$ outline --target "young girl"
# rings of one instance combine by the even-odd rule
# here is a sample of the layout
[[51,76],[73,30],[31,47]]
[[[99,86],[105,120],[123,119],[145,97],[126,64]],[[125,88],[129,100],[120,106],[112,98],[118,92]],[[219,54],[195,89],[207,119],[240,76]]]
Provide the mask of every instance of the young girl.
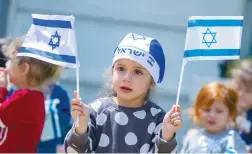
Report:
[[246,153],[245,143],[242,140],[237,132],[234,133],[234,137],[232,139],[235,145],[229,147],[230,143],[229,138],[229,132],[232,132],[233,130],[228,128],[227,125],[234,120],[237,115],[237,109],[238,97],[236,91],[227,87],[223,84],[219,83],[209,83],[203,87],[200,91],[198,95],[195,103],[193,107],[193,119],[195,123],[200,127],[198,128],[189,130],[184,139],[183,145],[181,153],[223,153],[231,149],[231,148],[239,153]]
[[155,84],[161,82],[163,78],[165,69],[165,57],[161,46],[157,40],[152,38],[131,33],[129,33],[121,42],[115,50],[112,67],[112,88],[114,92],[113,96],[98,99],[91,103],[87,106],[77,99],[79,94],[75,93],[75,98],[72,102],[71,114],[74,119],[79,115],[79,126],[74,125],[65,138],[65,149],[67,153],[76,152],[81,153],[85,152],[108,153],[139,153],[170,152],[175,151],[177,144],[175,137],[175,132],[180,128],[182,123],[179,106],[173,106],[171,110],[167,113],[156,104],[148,100],[148,94],[151,88],[154,88]]
[[[7,63],[7,69],[1,68],[0,71],[0,140],[0,153],[35,153],[41,136],[45,118],[44,95],[41,90],[42,84],[51,79],[58,76],[62,68],[58,66],[36,59],[30,57],[16,56],[18,51],[21,46],[23,42],[23,38],[17,38],[7,47],[6,51],[6,55],[9,59]],[[7,100],[6,98],[8,94],[7,85],[7,74],[8,74],[10,82],[20,89],[13,93]]]

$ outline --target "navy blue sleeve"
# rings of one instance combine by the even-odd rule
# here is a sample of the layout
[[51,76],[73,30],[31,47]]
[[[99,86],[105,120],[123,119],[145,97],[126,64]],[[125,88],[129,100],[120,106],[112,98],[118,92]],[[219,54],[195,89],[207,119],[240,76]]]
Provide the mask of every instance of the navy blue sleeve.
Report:
[[[251,132],[252,128],[252,124],[250,130],[248,133],[244,132],[241,133],[241,136],[242,138],[246,143],[248,145],[252,144],[252,130]],[[249,110],[247,113],[247,120],[251,122],[249,123],[252,123],[252,110]]]
[[247,145],[252,144],[251,139],[252,141],[251,136],[252,138],[252,132],[248,133],[248,134],[244,132],[241,133],[241,138],[245,141]]
[[54,89],[54,93],[51,94],[53,95],[52,97],[58,98],[60,102],[57,106],[57,107],[59,118],[61,132],[62,134],[60,140],[60,144],[63,144],[64,140],[64,138],[71,127],[71,122],[70,105],[70,99],[66,90],[64,90],[61,86],[58,86]]

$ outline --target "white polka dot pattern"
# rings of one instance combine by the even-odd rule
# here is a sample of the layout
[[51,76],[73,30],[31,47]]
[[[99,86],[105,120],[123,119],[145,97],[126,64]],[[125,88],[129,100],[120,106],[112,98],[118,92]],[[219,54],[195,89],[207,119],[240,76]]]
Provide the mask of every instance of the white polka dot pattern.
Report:
[[152,135],[154,130],[156,126],[157,125],[153,122],[151,123],[150,123],[147,129],[148,133]]
[[144,119],[146,116],[146,112],[143,110],[135,112],[132,114],[139,119]]
[[100,147],[104,147],[108,146],[110,141],[109,137],[105,134],[101,134],[99,145]]
[[101,126],[105,124],[103,123],[105,123],[107,119],[107,115],[106,115],[103,113],[101,113],[98,117],[97,121],[97,125]]
[[161,124],[158,124],[154,130],[154,132],[155,134],[159,134],[160,132],[161,127],[162,128],[163,123],[159,123]]
[[135,145],[136,144],[138,140],[136,135],[132,132],[129,132],[125,137],[125,141],[127,145]]
[[150,109],[152,116],[154,116],[160,112],[161,112],[161,109],[157,109],[153,107]]
[[146,143],[146,144],[143,145],[140,149],[140,153],[147,153],[149,150],[150,145]]
[[115,121],[120,125],[126,125],[128,122],[128,116],[123,112],[119,112],[115,114]]
[[90,106],[95,112],[99,112],[98,111],[101,106],[101,102],[98,100],[90,104]]

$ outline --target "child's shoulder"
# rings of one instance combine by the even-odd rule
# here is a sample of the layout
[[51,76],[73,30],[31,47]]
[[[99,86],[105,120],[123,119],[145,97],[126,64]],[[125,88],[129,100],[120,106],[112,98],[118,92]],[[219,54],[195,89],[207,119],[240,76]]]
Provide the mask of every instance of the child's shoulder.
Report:
[[41,91],[26,89],[20,89],[16,90],[13,94],[14,95],[23,96],[21,97],[26,96],[35,96],[39,95],[43,96],[43,93]]
[[146,102],[148,103],[147,108],[146,107],[147,112],[151,114],[153,117],[157,118],[164,117],[166,113],[166,112],[162,107],[155,103],[150,101]]
[[202,130],[199,128],[192,128],[188,130],[186,134],[186,137],[189,138],[194,137],[198,134],[200,134],[198,133]]
[[153,109],[154,108],[163,112],[165,112],[163,108],[157,104],[151,101],[148,101],[150,108],[151,109]]
[[[34,105],[38,103],[43,104],[44,104],[44,95],[41,91],[37,91],[28,89],[19,89],[15,91],[9,96],[8,100],[11,102],[21,102],[30,103]],[[37,103],[34,103],[35,102]]]
[[59,84],[57,83],[53,86],[53,90],[58,92],[59,93],[63,92],[67,92],[65,88]]
[[240,132],[238,130],[234,129],[229,129],[227,138],[227,142],[229,142],[229,141],[228,137],[232,135],[229,134],[235,133],[234,134],[232,137],[235,143],[235,148],[238,153],[247,153],[246,147],[246,143],[245,142],[240,135]]

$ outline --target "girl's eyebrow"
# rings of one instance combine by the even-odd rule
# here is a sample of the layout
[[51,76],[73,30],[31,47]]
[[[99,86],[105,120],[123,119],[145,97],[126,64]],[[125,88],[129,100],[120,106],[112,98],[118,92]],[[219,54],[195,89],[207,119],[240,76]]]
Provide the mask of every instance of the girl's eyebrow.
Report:
[[117,65],[124,66],[124,64],[118,63],[115,64]]
[[[144,68],[140,66],[133,66],[134,69],[137,69],[144,70]],[[115,65],[120,66],[125,66],[125,64],[118,63]]]
[[144,70],[144,68],[139,66],[137,66],[133,68],[137,69]]

